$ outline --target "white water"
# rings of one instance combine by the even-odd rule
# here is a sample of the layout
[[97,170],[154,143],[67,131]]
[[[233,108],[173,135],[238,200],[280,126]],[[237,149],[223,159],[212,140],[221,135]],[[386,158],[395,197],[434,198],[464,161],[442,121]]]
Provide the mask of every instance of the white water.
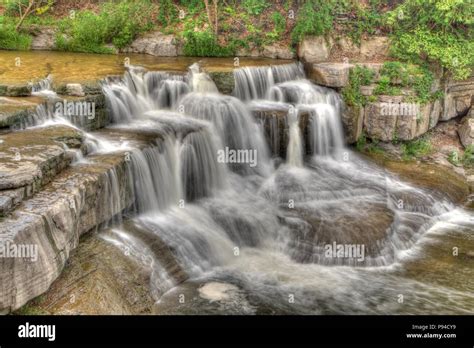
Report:
[[[399,277],[396,272],[404,269],[407,260],[420,258],[432,235],[463,228],[473,230],[474,224],[471,214],[457,207],[444,196],[403,183],[395,176],[359,157],[344,146],[340,116],[341,102],[337,93],[306,81],[300,65],[236,69],[235,96],[220,96],[210,78],[195,65],[187,76],[158,72],[148,72],[131,67],[122,80],[108,83],[104,87],[114,127],[141,133],[153,131],[161,133],[154,145],[141,149],[87,134],[93,153],[130,152],[128,175],[135,202],[133,222],[146,232],[147,240],[159,240],[169,247],[179,265],[190,279],[207,284],[199,292],[201,296],[214,298],[213,288],[224,289],[226,300],[240,288],[259,306],[268,307],[277,313],[384,313],[403,312],[396,303],[396,295],[402,291],[410,293],[417,301],[404,307],[407,313],[433,313],[438,309],[431,303],[448,293],[450,300],[439,306],[447,313],[467,313],[473,296],[459,290]],[[145,261],[152,271],[151,288],[156,299],[166,300],[167,290],[179,285],[144,239],[125,224],[104,237],[119,247],[132,249],[131,256]],[[289,110],[285,119],[288,131],[286,162],[277,167],[272,159],[260,125],[255,121],[250,110],[258,105]],[[333,243],[365,245],[364,259],[330,257],[325,254],[325,246]],[[256,168],[247,163],[218,163],[218,151],[225,149],[256,151],[258,160]],[[119,213],[120,189],[116,174],[110,172],[107,189],[110,205],[103,208]],[[309,115],[309,148],[305,148],[305,143],[299,124],[303,113]],[[279,127],[276,122],[271,132],[270,146],[275,150],[280,147]],[[292,304],[287,301],[290,294],[298,300]]]

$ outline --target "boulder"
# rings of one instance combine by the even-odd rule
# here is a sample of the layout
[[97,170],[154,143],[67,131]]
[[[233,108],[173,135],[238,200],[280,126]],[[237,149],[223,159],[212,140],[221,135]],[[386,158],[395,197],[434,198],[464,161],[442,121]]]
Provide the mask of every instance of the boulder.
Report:
[[459,137],[464,147],[466,147],[470,146],[474,144],[474,110],[472,107],[469,115],[465,116],[459,125],[458,130]]
[[66,84],[66,91],[67,95],[81,97],[83,97],[85,94],[81,84],[77,83],[68,83],[70,84]]
[[333,39],[327,39],[322,36],[313,36],[304,38],[298,47],[298,57],[303,61],[309,63],[318,63],[323,62],[328,60],[333,42],[332,43]]
[[123,48],[123,52],[130,53],[138,53],[147,54],[155,56],[178,56],[178,50],[176,40],[174,35],[166,35],[158,31],[148,33],[132,42],[132,44],[124,49]]
[[308,78],[312,80],[314,83],[328,87],[341,88],[345,86],[349,83],[349,75],[350,69],[355,66],[351,64],[341,63],[317,63],[313,64],[305,64]]
[[39,27],[38,31],[34,31],[31,46],[31,50],[55,50],[55,42],[56,32],[54,29],[46,27]]
[[231,95],[234,89],[235,85],[235,81],[233,71],[212,71],[207,73],[214,82],[217,88],[221,94]]

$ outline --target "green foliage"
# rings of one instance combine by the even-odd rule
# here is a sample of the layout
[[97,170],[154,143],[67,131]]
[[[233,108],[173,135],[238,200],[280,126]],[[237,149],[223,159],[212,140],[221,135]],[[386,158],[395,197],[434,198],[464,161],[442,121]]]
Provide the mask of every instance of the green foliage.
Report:
[[392,29],[394,33],[392,42],[392,54],[402,60],[418,63],[423,60],[434,61],[449,70],[455,78],[462,79],[467,78],[471,73],[474,62],[473,21],[474,17],[474,7],[471,0],[406,0],[387,15],[387,23]]
[[430,140],[425,137],[421,137],[421,138],[408,142],[401,144],[402,155],[403,160],[409,160],[427,155],[432,151]]
[[267,33],[267,38],[272,42],[276,41],[277,40],[282,37],[282,36],[286,30],[286,20],[284,16],[280,13],[275,11],[272,15],[272,21],[274,25],[274,29],[271,32]]
[[474,145],[469,145],[465,150],[464,152],[462,161],[465,166],[472,167],[474,166]]
[[379,95],[398,95],[402,94],[400,88],[392,85],[391,82],[390,78],[387,76],[381,76],[374,90],[374,94]]
[[130,44],[137,35],[141,32],[150,29],[152,25],[149,15],[151,10],[151,5],[148,1],[142,2],[122,1],[118,3],[106,3],[102,6],[99,14],[89,11],[81,11],[76,14],[74,18],[66,18],[62,20],[59,26],[60,30],[56,39],[56,44],[58,49],[68,51],[100,53],[112,53],[112,50],[105,45],[112,43],[118,48],[122,48]]
[[[177,13],[177,11],[174,5],[172,0],[161,0],[159,3],[158,21],[162,26],[166,26],[173,22],[178,18]],[[188,4],[186,5],[191,7],[192,3],[193,2],[189,1],[183,1]]]
[[369,143],[365,134],[366,133],[362,133],[357,140],[356,145],[355,144],[357,151],[362,152],[366,152],[374,154],[380,154],[384,152],[384,149],[379,146],[379,141],[376,139],[372,139]]
[[[60,32],[56,38],[56,45],[59,50],[80,52],[103,53],[113,53],[110,49],[106,47],[107,29],[107,24],[103,17],[90,11],[81,11],[75,15],[75,19],[64,19],[60,26]],[[67,39],[64,35],[71,37]]]
[[323,35],[329,32],[333,28],[334,14],[334,8],[335,0],[307,0],[299,10],[296,24],[291,35],[293,44],[298,44],[306,35]]
[[365,97],[361,94],[360,90],[360,86],[370,85],[372,82],[375,74],[373,70],[367,68],[362,66],[357,66],[350,70],[349,79],[349,84],[343,88],[342,93],[345,103],[348,105],[356,106],[365,105],[367,101]]
[[458,166],[464,165],[466,167],[474,167],[474,145],[470,145],[466,147],[462,156],[461,157],[457,151],[452,151],[448,156],[448,161],[452,163],[453,165]]
[[433,74],[426,68],[411,64],[407,64],[396,61],[391,61],[389,62],[385,62],[380,72],[380,77],[376,87],[374,90],[374,94],[379,95],[401,95],[401,87],[411,88],[415,93],[414,102],[418,102],[423,104],[440,96],[436,93],[432,93],[431,89],[434,79]]
[[[350,20],[348,24],[347,23],[348,28],[346,30],[351,38],[355,43],[360,43],[360,40],[363,34],[373,35],[377,29],[381,27],[383,22],[383,15],[380,8],[380,4],[376,4],[372,2],[371,6],[367,7],[362,7],[360,3],[356,2],[354,3],[353,8],[351,8],[354,18]],[[347,11],[349,6],[345,6],[344,1],[339,2],[339,7],[343,10]]]
[[12,16],[18,16],[20,13],[20,7],[21,5],[24,9],[28,6],[29,0],[10,0],[12,1],[7,1],[5,8],[5,15]]
[[149,18],[149,14],[152,10],[151,3],[146,1],[139,2],[127,1],[123,1],[117,4],[107,3],[103,6],[100,15],[106,23],[106,42],[112,42],[117,48],[122,48],[130,44],[137,35],[141,32],[151,29],[153,24]]
[[248,14],[253,15],[260,15],[270,4],[265,0],[243,0],[242,5],[242,7],[246,10]]
[[15,28],[15,22],[8,17],[0,16],[0,49],[15,50],[28,50],[31,45],[32,38],[28,35],[17,32]]
[[231,56],[233,53],[233,48],[229,46],[227,47],[223,47],[218,44],[216,36],[210,30],[198,32],[191,30],[187,30],[189,31],[185,31],[183,36],[185,40],[184,51],[185,56],[199,56],[220,57]]
[[454,150],[450,152],[448,156],[448,161],[452,164],[456,166],[460,166],[460,164],[459,153],[456,151]]
[[367,143],[367,139],[365,133],[362,133],[359,137],[356,142],[356,148],[359,152],[363,151]]

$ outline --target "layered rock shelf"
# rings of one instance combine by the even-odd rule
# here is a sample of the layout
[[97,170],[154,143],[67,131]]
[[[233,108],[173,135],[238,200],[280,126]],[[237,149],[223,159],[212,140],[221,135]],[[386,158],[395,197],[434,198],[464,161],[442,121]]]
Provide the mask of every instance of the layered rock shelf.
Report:
[[[37,251],[35,263],[29,258],[0,258],[0,281],[2,288],[0,302],[0,311],[7,312],[17,309],[33,298],[45,292],[61,272],[72,250],[77,247],[81,235],[97,228],[133,205],[134,199],[133,180],[131,180],[128,159],[130,155],[127,150],[101,155],[89,155],[87,163],[70,166],[70,158],[58,143],[80,146],[81,138],[74,129],[62,127],[53,127],[42,129],[26,130],[19,133],[10,133],[4,140],[4,146],[14,139],[22,139],[29,144],[22,147],[21,140],[16,140],[15,146],[23,152],[25,160],[15,165],[11,162],[3,163],[2,197],[11,193],[11,189],[19,188],[28,193],[36,192],[33,196],[23,195],[24,200],[1,218],[0,233],[1,242],[25,246],[34,246]],[[136,148],[150,146],[157,138],[158,134],[149,134],[138,137],[129,132],[107,131],[102,135],[109,137],[118,137],[123,141],[130,142]],[[8,157],[4,161],[14,161]]]

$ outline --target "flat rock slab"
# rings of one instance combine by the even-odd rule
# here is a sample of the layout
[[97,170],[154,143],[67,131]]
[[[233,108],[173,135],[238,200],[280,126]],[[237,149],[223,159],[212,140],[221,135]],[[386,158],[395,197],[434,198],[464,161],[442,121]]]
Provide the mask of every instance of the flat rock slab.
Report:
[[65,126],[54,126],[46,128],[42,128],[5,134],[0,137],[0,214],[5,214],[19,203],[39,190],[63,170],[70,165],[72,158],[65,145],[71,148],[81,148],[83,139],[82,134],[75,129]]
[[43,103],[44,99],[40,97],[18,97],[14,98],[10,97],[0,97],[0,128],[9,127],[17,123],[22,120],[22,119],[31,115],[35,112],[37,106]]
[[47,181],[56,174],[69,165],[71,159],[66,156],[67,151],[61,143],[66,143],[73,144],[75,140],[77,146],[82,145],[82,137],[81,133],[72,128],[64,126],[53,126],[53,127],[34,129],[6,134],[1,137],[0,152],[0,189],[12,189]]

